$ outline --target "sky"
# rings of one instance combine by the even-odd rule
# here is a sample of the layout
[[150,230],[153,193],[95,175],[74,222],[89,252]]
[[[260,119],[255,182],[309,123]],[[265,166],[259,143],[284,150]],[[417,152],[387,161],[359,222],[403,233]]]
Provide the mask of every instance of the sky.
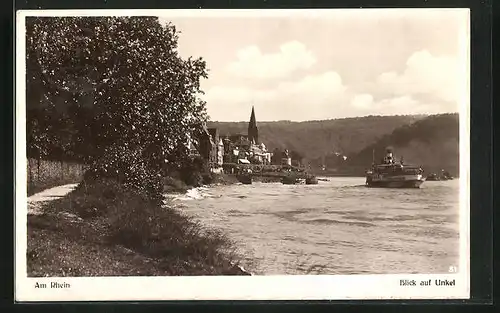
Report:
[[202,57],[207,63],[209,78],[202,81],[203,98],[207,103],[208,113],[212,121],[247,121],[254,105],[257,121],[290,120],[294,121],[317,120],[372,115],[423,114],[459,112],[459,102],[468,86],[468,10],[425,10],[421,9],[397,10],[364,9],[348,10],[276,10],[239,12],[215,11],[186,14],[167,13],[159,16],[161,23],[173,22],[179,32],[178,52],[183,57]]

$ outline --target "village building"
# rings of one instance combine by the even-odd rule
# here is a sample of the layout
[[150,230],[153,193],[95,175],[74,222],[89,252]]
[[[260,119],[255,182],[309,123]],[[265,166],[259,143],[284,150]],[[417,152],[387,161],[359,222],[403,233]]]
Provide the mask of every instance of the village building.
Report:
[[211,171],[216,171],[221,169],[223,163],[224,149],[223,142],[219,135],[219,130],[216,128],[207,128],[205,124],[200,127],[198,134],[188,134],[188,139],[187,146],[190,156],[200,156]]
[[187,137],[186,147],[187,147],[190,156],[201,156],[204,160],[208,162],[210,158],[211,154],[212,145],[213,145],[211,137],[205,124],[200,127],[199,132],[192,134],[188,134]]
[[237,135],[226,136],[223,140],[224,159],[224,163],[247,163],[246,161],[240,162],[238,160],[247,160],[249,155],[248,151],[250,146],[248,139],[246,135],[236,134]]
[[217,152],[217,164],[221,167],[224,162],[224,146],[222,138],[220,138],[218,143]]
[[205,124],[201,127],[201,131],[193,136],[194,139],[189,139],[189,149],[191,154],[195,154],[201,156],[212,172],[220,171],[223,167],[231,166],[231,164],[253,164],[268,165],[293,166],[300,166],[300,160],[293,158],[294,153],[286,149],[282,150],[276,149],[272,152],[269,151],[264,143],[259,141],[259,134],[254,107],[252,107],[247,134],[235,134],[221,135],[218,128],[207,128]]
[[253,105],[252,108],[249,124],[248,127],[248,140],[250,143],[257,144],[259,143],[258,136],[258,126],[257,128],[255,113]]
[[188,153],[190,156],[199,155],[199,153],[197,149],[197,145],[195,141],[195,140],[191,134],[187,134],[187,139],[186,146],[188,150]]
[[247,134],[230,134],[222,136],[217,128],[204,129],[199,138],[199,145],[198,149],[199,153],[207,163],[212,171],[214,169],[219,169],[225,164],[257,164],[268,165],[272,164],[279,165],[295,165],[299,160],[292,160],[292,154],[287,150],[281,151],[275,149],[274,154],[268,150],[265,144],[259,141],[259,134],[254,107],[252,107]]
[[222,139],[220,138],[219,131],[217,128],[208,128],[208,133],[210,134],[211,144],[211,149],[208,161],[210,168],[218,168],[222,166],[223,160],[222,155],[223,157],[224,150],[223,152],[223,147],[221,147]]
[[267,151],[267,149],[264,143],[259,142],[259,136],[255,113],[254,107],[252,107],[250,119],[248,126],[248,131],[247,135],[235,134],[229,136],[227,142],[229,153],[232,149],[232,155],[228,159],[234,163],[253,164],[271,164],[271,153]]
[[259,164],[271,164],[271,153],[267,151],[267,149],[264,143],[257,144],[253,143],[252,143],[250,147],[250,154],[252,162],[252,163]]

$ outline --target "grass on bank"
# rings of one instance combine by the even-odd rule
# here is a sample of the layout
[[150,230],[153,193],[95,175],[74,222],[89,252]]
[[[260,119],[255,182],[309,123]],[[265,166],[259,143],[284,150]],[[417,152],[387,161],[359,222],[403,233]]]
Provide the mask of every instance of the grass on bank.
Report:
[[89,183],[83,182],[73,191],[64,197],[47,203],[43,208],[43,215],[28,216],[28,239],[27,260],[28,276],[34,277],[47,276],[117,276],[202,275],[243,275],[244,273],[237,267],[239,258],[233,243],[223,234],[217,230],[207,229],[187,216],[167,205],[163,207],[153,204],[139,194],[109,180]]

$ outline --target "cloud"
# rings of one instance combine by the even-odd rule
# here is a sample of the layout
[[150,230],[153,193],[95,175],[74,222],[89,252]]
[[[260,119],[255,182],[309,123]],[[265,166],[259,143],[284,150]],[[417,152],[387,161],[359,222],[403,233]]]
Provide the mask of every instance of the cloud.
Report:
[[437,113],[458,111],[458,99],[460,95],[461,81],[464,77],[460,72],[460,65],[457,58],[449,56],[435,56],[425,49],[413,53],[409,56],[402,71],[390,71],[379,74],[373,81],[349,85],[350,100],[348,112],[356,111],[358,115],[379,115]]
[[276,96],[275,91],[269,90],[255,90],[250,88],[244,87],[232,87],[216,86],[211,88],[207,91],[203,97],[207,103],[225,103],[229,104],[238,105],[246,103],[266,101]]
[[372,95],[370,94],[360,94],[354,96],[351,101],[352,106],[356,108],[363,109],[369,109],[373,107],[374,99]]
[[271,88],[263,89],[253,89],[249,87],[232,87],[216,86],[207,90],[203,98],[207,101],[209,113],[213,120],[229,120],[238,116],[237,120],[246,120],[248,115],[247,108],[254,105],[267,113],[264,119],[269,120],[299,119],[322,119],[335,113],[336,109],[336,102],[344,97],[346,89],[338,73],[329,71],[318,75],[309,75],[298,81],[281,82]]
[[[407,60],[405,68],[401,71],[390,71],[382,73],[371,81],[345,84],[341,76],[335,71],[327,71],[318,75],[309,75],[294,81],[276,81],[261,88],[251,83],[233,86],[222,84],[208,89],[205,96],[209,113],[214,120],[247,120],[249,109],[253,104],[260,113],[260,120],[309,120],[371,115],[418,114],[429,113],[456,112],[458,108],[457,99],[459,95],[460,81],[459,64],[455,58],[446,56],[435,56],[425,50],[412,53]],[[286,71],[281,67],[281,75],[287,71],[292,71],[290,66]],[[277,76],[279,71],[275,70],[273,75]],[[251,58],[242,55],[240,59]],[[263,73],[256,70],[253,74]]]
[[405,113],[406,114],[415,114],[434,113],[435,110],[439,111],[440,109],[439,105],[431,106],[429,104],[423,103],[415,99],[410,96],[402,96],[398,97],[394,97],[385,99],[378,101],[374,104],[372,114],[380,114],[379,111],[389,115]]
[[437,101],[456,102],[458,99],[460,87],[460,78],[462,78],[459,71],[460,65],[457,58],[446,56],[435,56],[425,49],[414,53],[408,58],[405,69],[402,73],[392,72],[386,72],[379,75],[376,81],[375,88],[384,93],[402,96],[417,96],[422,95],[427,98],[432,97]]
[[301,42],[295,41],[291,41],[281,45],[278,53],[263,54],[257,46],[249,46],[238,51],[237,56],[237,60],[229,64],[227,68],[228,72],[233,75],[238,77],[263,79],[264,78],[282,78],[298,70],[304,69],[308,69],[316,63],[316,59],[313,53],[306,48]]
[[358,116],[365,115],[384,115],[407,114],[435,114],[443,112],[443,104],[434,102],[425,102],[417,100],[410,96],[398,96],[385,98],[377,101],[373,99],[375,98],[370,94],[353,95],[351,102],[351,112]]

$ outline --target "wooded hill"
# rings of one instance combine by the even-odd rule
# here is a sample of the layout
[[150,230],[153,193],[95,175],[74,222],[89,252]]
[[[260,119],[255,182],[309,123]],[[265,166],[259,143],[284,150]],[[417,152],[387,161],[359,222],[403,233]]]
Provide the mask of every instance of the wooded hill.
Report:
[[417,121],[409,125],[405,125],[397,128],[392,132],[384,136],[372,144],[368,145],[358,153],[354,154],[347,160],[345,165],[349,168],[353,169],[358,168],[365,168],[371,164],[373,156],[373,151],[375,151],[375,161],[379,162],[384,155],[386,147],[391,146],[394,152],[394,157],[398,160],[403,156],[404,162],[410,164],[421,165],[427,173],[440,171],[442,169],[449,171],[452,175],[457,176],[459,172],[459,115],[455,113],[453,114],[447,114],[433,115]]
[[[372,116],[326,120],[298,122],[286,121],[257,122],[259,133],[259,141],[263,142],[271,152],[276,148],[296,151],[309,161],[336,152],[346,155],[354,154],[401,126],[409,124],[425,117],[421,115],[398,115],[396,116]],[[210,122],[207,126],[219,128],[221,135],[234,134],[247,134],[248,122]]]

